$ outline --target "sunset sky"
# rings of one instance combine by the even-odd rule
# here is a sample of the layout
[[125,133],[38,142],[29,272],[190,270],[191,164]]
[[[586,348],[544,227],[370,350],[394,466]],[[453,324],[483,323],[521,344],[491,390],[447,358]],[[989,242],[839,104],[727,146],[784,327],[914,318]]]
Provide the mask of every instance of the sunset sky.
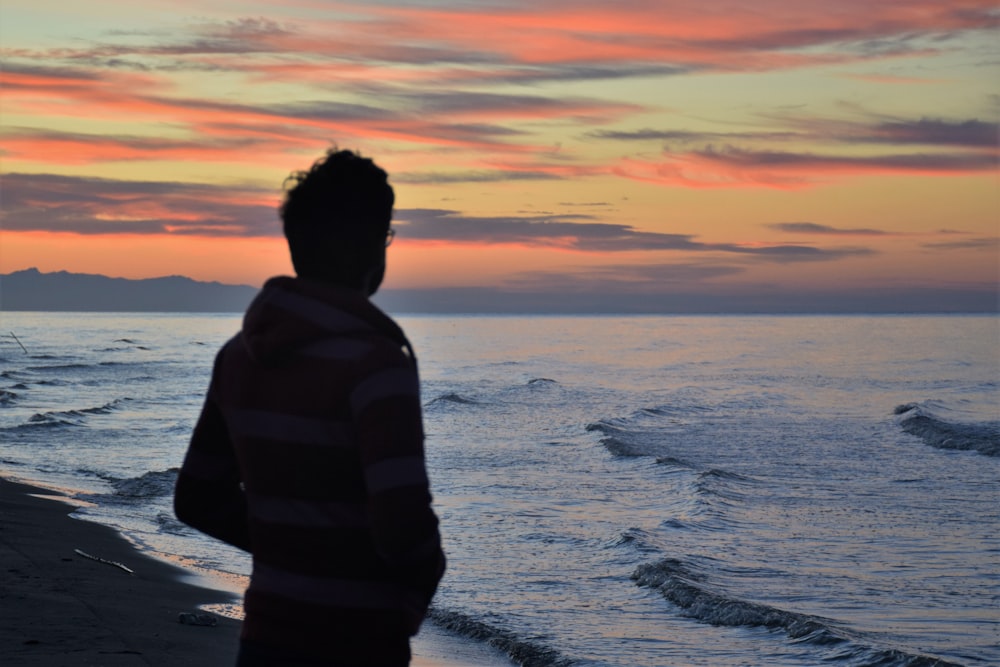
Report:
[[996,305],[1000,260],[1000,9],[994,0],[894,1],[537,0],[255,1],[4,0],[0,14],[0,169],[2,173],[0,274],[28,268],[136,278],[177,275],[253,286],[290,268],[276,212],[287,173],[307,167],[334,142],[372,157],[389,172],[398,197],[386,289],[421,299],[530,304],[576,303],[584,311],[640,302],[679,309],[696,302],[735,310],[741,305],[896,303]]

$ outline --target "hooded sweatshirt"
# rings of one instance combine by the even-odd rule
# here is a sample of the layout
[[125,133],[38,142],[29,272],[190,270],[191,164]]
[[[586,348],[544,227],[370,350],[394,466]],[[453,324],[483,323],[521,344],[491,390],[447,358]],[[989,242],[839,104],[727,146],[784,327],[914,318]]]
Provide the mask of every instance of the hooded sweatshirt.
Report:
[[409,660],[409,636],[416,633],[445,567],[425,466],[417,361],[403,331],[360,292],[304,279],[279,277],[269,280],[247,311],[241,333],[226,343],[217,356],[209,391],[176,484],[175,509],[181,521],[253,554],[253,570],[246,596],[242,640],[258,645],[361,665],[400,664]]

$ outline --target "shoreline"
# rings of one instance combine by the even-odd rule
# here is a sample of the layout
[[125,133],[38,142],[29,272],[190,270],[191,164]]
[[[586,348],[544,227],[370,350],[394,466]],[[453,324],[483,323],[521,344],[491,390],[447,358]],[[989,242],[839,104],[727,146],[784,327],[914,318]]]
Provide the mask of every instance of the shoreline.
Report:
[[[190,583],[190,572],[144,553],[111,527],[70,517],[74,506],[53,491],[0,477],[0,571],[4,572],[0,594],[0,660],[5,664],[43,667],[97,665],[112,667],[198,665],[221,667],[235,663],[241,622],[215,614],[216,626],[187,625],[178,620],[182,613],[203,613],[201,605],[240,602],[232,593]],[[413,641],[412,667],[510,667],[513,663],[491,648],[451,635],[428,622]],[[124,565],[134,572],[81,555],[76,549],[96,558]]]

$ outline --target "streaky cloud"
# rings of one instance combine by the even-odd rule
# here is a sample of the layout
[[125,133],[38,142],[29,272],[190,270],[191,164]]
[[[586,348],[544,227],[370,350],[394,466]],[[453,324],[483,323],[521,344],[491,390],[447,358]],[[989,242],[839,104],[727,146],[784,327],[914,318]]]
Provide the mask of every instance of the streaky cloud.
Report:
[[699,132],[684,130],[659,130],[648,128],[632,131],[624,130],[597,130],[589,132],[585,135],[591,138],[621,141],[656,141],[701,142],[743,140],[784,141],[804,138],[802,133],[791,131],[752,132]]
[[979,237],[962,240],[945,242],[926,243],[921,246],[924,248],[934,250],[982,250],[995,251],[1000,248],[1000,237]]
[[997,156],[977,153],[952,154],[934,153],[894,154],[874,156],[847,156],[813,153],[803,153],[748,150],[734,147],[710,148],[694,152],[700,157],[713,162],[746,167],[778,167],[853,168],[862,169],[941,172],[956,172],[985,171],[995,169],[997,165]]
[[297,146],[288,140],[280,141],[273,137],[257,136],[247,133],[233,133],[184,139],[172,137],[82,133],[21,127],[7,127],[0,131],[8,156],[31,161],[44,153],[47,162],[67,164],[81,164],[149,158],[232,162],[240,160],[242,155],[251,150],[259,155],[269,151],[273,153],[291,152]]
[[409,105],[424,113],[439,114],[459,114],[488,112],[492,114],[502,111],[504,115],[514,115],[526,113],[533,115],[554,110],[563,111],[567,110],[576,114],[605,114],[610,112],[637,111],[641,108],[634,104],[619,102],[615,103],[592,97],[571,96],[557,97],[538,95],[461,91],[413,92],[398,95]]
[[492,170],[494,171],[433,172],[404,172],[392,177],[393,183],[401,183],[422,185],[431,184],[484,183],[513,181],[560,180],[564,177],[552,173],[539,171]]
[[554,247],[587,252],[673,251],[717,252],[748,256],[776,262],[819,261],[843,257],[873,254],[872,250],[865,248],[844,248],[826,249],[800,244],[773,245],[699,242],[694,235],[639,231],[628,225],[600,222],[593,215],[567,214],[508,217],[466,217],[456,211],[444,209],[405,209],[396,212],[401,237],[425,241],[441,241],[495,244],[513,244]]
[[665,289],[681,287],[689,289],[696,285],[707,283],[714,279],[745,273],[746,267],[736,264],[699,262],[694,263],[618,264],[595,266],[568,267],[559,271],[532,271],[521,273],[504,281],[502,286],[513,289],[536,290],[542,285],[547,290],[569,293],[590,293],[613,292],[629,293],[660,292]]
[[773,116],[769,119],[788,124],[788,130],[764,131],[727,132],[692,131],[681,129],[593,130],[585,135],[590,138],[620,141],[660,141],[682,143],[711,143],[742,141],[761,141],[765,142],[807,140],[832,143],[943,146],[973,148],[996,149],[1000,140],[1000,122],[976,119],[950,120],[941,118],[895,119],[874,119],[867,122],[838,119]]
[[524,67],[497,65],[491,68],[467,73],[466,77],[452,77],[448,80],[452,83],[480,83],[487,81],[494,83],[529,84],[568,82],[579,82],[636,78],[670,77],[693,74],[703,69],[694,65],[683,66],[664,64],[625,64],[615,67],[598,64],[573,64],[553,63]]
[[[281,235],[276,209],[280,196],[274,189],[251,186],[228,186],[159,181],[126,181],[87,177],[15,173],[4,176],[5,203],[0,218],[8,231],[42,231],[87,234],[170,234],[211,236],[272,237]],[[639,231],[627,225],[604,222],[590,214],[546,214],[498,217],[463,216],[457,211],[445,209],[401,209],[395,213],[402,240],[494,244],[515,244],[602,253],[633,251],[681,251],[726,253],[780,262],[819,261],[872,253],[864,248],[819,248],[801,244],[767,245],[699,242],[694,235]]]
[[880,143],[976,147],[987,148],[996,148],[1000,139],[1000,124],[976,119],[951,122],[940,119],[922,118],[916,121],[886,121],[873,126],[868,136],[862,135],[862,140]]
[[237,105],[245,108],[256,109],[272,114],[290,119],[311,120],[356,121],[378,122],[398,118],[399,114],[382,106],[342,102],[326,99],[320,100],[303,100],[287,103],[278,103],[254,106],[250,105]]
[[908,118],[873,116],[864,121],[811,117],[791,117],[771,116],[775,120],[788,124],[803,136],[815,140],[851,144],[882,144],[904,146],[931,146],[992,149],[996,149],[1000,135],[1000,122],[975,118],[955,119],[923,117],[917,118]]
[[642,110],[642,106],[622,101],[613,101],[594,96],[566,95],[550,95],[458,89],[435,87],[423,89],[375,82],[354,85],[353,90],[370,98],[379,100],[379,104],[413,115],[450,118],[479,117],[528,118],[560,117],[609,119]]
[[846,178],[870,175],[964,175],[994,172],[998,165],[998,154],[994,151],[975,151],[920,153],[898,153],[878,155],[848,155],[828,153],[762,150],[726,145],[721,147],[711,146],[685,152],[665,150],[661,160],[622,158],[612,171],[622,177],[672,187],[707,188],[758,187],[784,189],[802,188]]
[[[57,81],[69,81],[92,82],[103,78],[100,73],[73,66],[26,63],[9,60],[3,63],[3,72],[5,80],[5,86],[15,86],[24,85],[22,80],[27,78]],[[18,51],[13,51],[11,55],[16,55]]]
[[130,181],[45,174],[4,174],[4,205],[0,211],[0,220],[7,231],[41,231],[86,234],[183,234],[213,236],[281,236],[276,210],[279,195],[275,190],[249,186],[225,186],[159,181]]
[[822,235],[845,236],[885,236],[890,233],[881,230],[866,228],[851,228],[845,229],[809,222],[787,222],[783,223],[774,223],[766,226],[774,229],[787,232]]

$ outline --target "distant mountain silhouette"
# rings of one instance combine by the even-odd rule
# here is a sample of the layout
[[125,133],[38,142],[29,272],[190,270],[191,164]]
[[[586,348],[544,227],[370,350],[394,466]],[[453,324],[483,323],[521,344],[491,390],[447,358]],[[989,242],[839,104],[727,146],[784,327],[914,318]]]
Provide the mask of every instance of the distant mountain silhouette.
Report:
[[179,276],[135,280],[98,275],[61,272],[43,273],[34,268],[0,275],[0,309],[7,311],[87,311],[202,312],[243,312],[257,292],[257,288],[244,285],[228,285],[215,282],[201,282]]
[[[695,291],[652,294],[642,292],[538,291],[507,290],[502,287],[464,287],[380,290],[373,301],[389,313],[434,314],[724,314],[971,313],[1000,313],[1000,296],[996,285],[966,288],[931,287],[846,289],[842,291],[797,290],[793,288],[773,294],[751,290],[717,294]],[[258,291],[256,287],[197,281],[179,276],[134,280],[68,272],[40,273],[36,268],[0,275],[0,311],[243,312]]]

